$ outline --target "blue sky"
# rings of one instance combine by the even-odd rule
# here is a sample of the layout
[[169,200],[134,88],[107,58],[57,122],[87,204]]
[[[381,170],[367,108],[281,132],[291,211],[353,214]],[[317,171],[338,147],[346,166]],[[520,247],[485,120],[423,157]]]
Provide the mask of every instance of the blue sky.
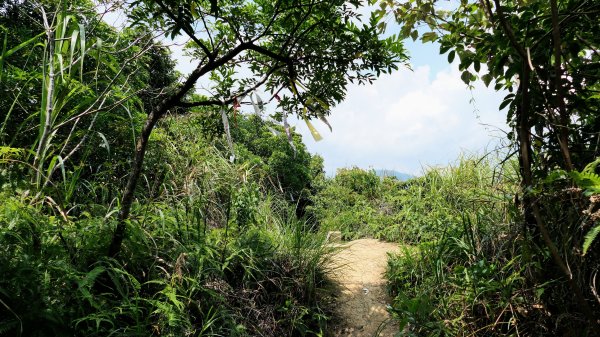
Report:
[[[446,55],[440,55],[437,44],[408,41],[404,44],[411,57],[411,70],[404,68],[390,75],[383,76],[369,86],[349,85],[347,99],[332,109],[329,120],[334,132],[329,131],[328,127],[318,120],[313,123],[323,136],[323,140],[315,143],[304,121],[291,120],[291,124],[297,128],[310,152],[321,155],[328,175],[333,175],[338,168],[354,166],[365,168],[394,170],[417,175],[426,167],[446,165],[456,160],[461,153],[482,153],[495,147],[504,136],[503,130],[507,131],[505,112],[498,111],[498,107],[505,93],[498,93],[478,82],[471,91],[461,80],[456,64],[448,65]],[[190,73],[196,63],[183,55],[181,46],[186,41],[182,39],[169,44],[177,63],[178,70],[185,74]],[[104,19],[118,26],[122,24],[123,14],[114,14]],[[387,25],[392,31],[394,23]]]

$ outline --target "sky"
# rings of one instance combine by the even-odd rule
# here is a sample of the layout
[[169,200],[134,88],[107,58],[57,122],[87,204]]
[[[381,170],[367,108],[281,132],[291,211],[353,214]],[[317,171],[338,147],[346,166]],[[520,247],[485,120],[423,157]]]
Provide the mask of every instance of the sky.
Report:
[[298,123],[297,130],[301,134],[309,150],[322,156],[327,173],[331,175],[337,168],[355,166],[367,169],[387,169],[417,175],[425,168],[433,166],[444,166],[455,161],[462,154],[482,154],[498,145],[507,130],[506,113],[497,109],[505,93],[498,93],[481,82],[475,84],[471,91],[461,79],[457,64],[448,65],[446,55],[439,55],[438,45],[430,43],[425,45],[410,42],[405,45],[410,52],[412,71],[405,68],[380,78],[372,85],[362,86],[350,85],[346,100],[333,109],[329,121],[333,128],[333,133],[318,122],[314,123],[324,137],[319,143],[314,141],[305,125]]
[[[314,141],[308,128],[303,121],[291,119],[290,123],[303,137],[304,142],[311,153],[324,157],[324,165],[327,175],[333,175],[339,168],[356,166],[365,169],[378,169],[393,170],[418,176],[424,169],[434,166],[444,166],[455,161],[462,154],[483,154],[497,146],[507,130],[506,113],[497,109],[505,94],[486,87],[479,80],[471,90],[461,81],[456,59],[454,64],[448,64],[446,55],[440,55],[438,45],[433,43],[424,44],[410,40],[404,43],[410,55],[411,70],[403,67],[391,74],[382,76],[371,85],[349,85],[346,100],[332,108],[328,119],[333,129],[331,133],[325,124],[317,120],[312,122],[324,138],[318,142]],[[167,41],[177,63],[177,69],[184,74],[190,73],[196,64],[183,54],[182,46],[185,40]],[[107,22],[117,26],[122,25],[123,15],[118,13],[105,17]]]

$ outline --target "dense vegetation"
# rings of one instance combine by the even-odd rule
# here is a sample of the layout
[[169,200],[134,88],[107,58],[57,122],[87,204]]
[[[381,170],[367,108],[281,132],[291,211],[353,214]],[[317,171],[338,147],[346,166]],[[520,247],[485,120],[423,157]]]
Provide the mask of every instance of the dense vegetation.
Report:
[[[448,167],[427,169],[422,176],[404,182],[391,178],[380,179],[374,172],[356,168],[339,170],[336,176],[325,183],[315,197],[314,213],[324,228],[341,230],[346,238],[373,237],[402,243],[402,253],[390,257],[387,270],[388,290],[394,299],[390,309],[405,335],[418,336],[519,335],[523,336],[594,335],[569,291],[568,282],[557,275],[552,259],[546,248],[533,240],[533,235],[522,228],[522,212],[519,208],[519,169],[517,160],[502,161],[489,155],[485,158],[464,157]],[[570,212],[582,221],[597,221],[597,197],[585,198],[582,189],[572,188],[570,202],[556,202],[555,212]],[[579,252],[579,262],[587,268],[598,265],[597,246],[588,227],[581,226],[572,238]],[[591,167],[581,175],[591,175]],[[589,284],[592,293],[595,285]]]
[[[598,332],[600,301],[598,295],[600,178],[598,174],[600,63],[598,24],[599,5],[593,1],[460,1],[453,9],[440,10],[435,0],[380,1],[377,12],[364,20],[360,1],[207,1],[133,0],[119,8],[129,20],[121,32],[102,21],[101,8],[88,0],[0,1],[0,247],[0,336],[327,336],[328,309],[327,260],[332,251],[323,243],[328,230],[340,230],[345,238],[374,237],[401,243],[404,253],[390,257],[387,276],[393,300],[389,310],[401,326],[399,336],[592,336]],[[406,60],[400,38],[439,42],[449,61],[459,58],[462,78],[467,85],[478,79],[509,92],[500,108],[507,107],[512,148],[502,157],[462,158],[449,167],[428,169],[418,178],[402,181],[357,168],[340,169],[332,179],[324,176],[322,158],[308,153],[301,139],[287,123],[288,115],[297,114],[319,138],[309,119],[326,120],[330,107],[344,99],[348,82],[369,83]],[[197,64],[189,75],[178,74],[162,36],[188,39],[187,50]],[[389,13],[399,22],[400,34],[382,38]],[[199,81],[211,82],[209,90],[195,91]]]
[[[424,321],[439,321],[436,328],[424,325],[422,333],[428,334],[449,328],[452,334],[507,334],[558,335],[562,334],[595,335],[599,332],[600,299],[596,287],[596,279],[600,261],[597,250],[592,245],[599,231],[597,213],[598,174],[597,167],[600,133],[598,118],[600,80],[598,18],[600,7],[597,1],[462,1],[450,9],[440,7],[436,0],[383,1],[380,16],[390,11],[399,23],[401,36],[425,42],[436,41],[440,43],[440,53],[448,53],[448,61],[458,60],[462,80],[468,85],[479,79],[496,90],[504,89],[509,92],[500,106],[507,108],[507,120],[512,129],[507,136],[514,146],[513,155],[517,158],[520,180],[514,203],[515,213],[509,220],[515,227],[499,243],[511,245],[517,243],[512,250],[500,250],[494,255],[476,259],[456,268],[455,261],[428,258],[433,262],[450,267],[446,271],[463,272],[465,283],[472,287],[475,302],[468,302],[471,313],[453,315],[445,317],[446,311],[435,313]],[[510,281],[516,277],[523,277],[522,292],[539,291],[540,304],[517,292],[506,291],[501,299],[484,299],[478,289],[482,278],[495,281]],[[446,308],[445,294],[437,292],[433,306]],[[449,247],[443,238],[435,245],[440,253]],[[483,228],[499,226],[498,222],[483,222]],[[460,316],[460,324],[471,324],[467,329],[452,322]],[[513,301],[522,299],[529,305],[524,308]],[[498,310],[489,310],[488,303],[498,303]],[[500,290],[496,286],[480,291]],[[472,218],[468,223],[480,224]]]
[[[326,316],[317,300],[324,281],[323,274],[326,252],[322,246],[322,236],[308,233],[304,223],[296,218],[293,207],[277,193],[260,184],[264,176],[277,177],[258,168],[270,159],[253,154],[240,142],[235,144],[240,153],[246,153],[254,159],[234,164],[230,163],[217,146],[202,138],[200,129],[182,116],[167,120],[159,128],[148,157],[153,173],[145,176],[147,196],[134,206],[135,222],[140,226],[132,229],[129,240],[119,259],[108,258],[105,254],[114,220],[113,197],[108,184],[90,179],[76,181],[86,198],[65,211],[50,195],[38,201],[26,190],[4,186],[2,197],[2,240],[5,248],[0,264],[4,276],[0,282],[3,304],[2,332],[8,335],[40,336],[170,335],[273,335],[316,334],[324,328]],[[271,137],[271,145],[288,144],[284,136]],[[297,142],[297,150],[305,154],[302,144]]]
[[[377,19],[357,27],[357,3],[305,1],[276,2],[226,2],[132,1],[120,8],[131,20],[121,32],[103,22],[100,8],[89,1],[6,1],[0,2],[1,51],[0,57],[0,246],[0,336],[247,336],[300,336],[324,334],[328,313],[322,302],[327,254],[322,237],[302,216],[314,191],[313,180],[323,179],[322,159],[309,155],[299,137],[287,124],[286,115],[295,113],[305,120],[316,117],[324,120],[330,106],[343,99],[348,81],[372,81],[378,73],[391,71],[404,56],[399,41],[379,38],[374,27]],[[186,50],[196,58],[197,68],[185,77],[175,71],[169,50],[159,42],[161,34],[171,37],[186,35],[190,40]],[[194,91],[200,78],[211,82],[210,95]],[[277,112],[268,111],[259,93],[277,104]],[[249,107],[254,115],[241,114]]]

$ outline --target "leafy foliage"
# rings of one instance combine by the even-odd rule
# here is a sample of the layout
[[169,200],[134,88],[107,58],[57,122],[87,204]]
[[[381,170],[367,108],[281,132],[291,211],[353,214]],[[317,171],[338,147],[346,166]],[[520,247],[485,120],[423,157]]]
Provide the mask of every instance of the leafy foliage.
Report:
[[[399,23],[401,35],[405,38],[419,39],[424,43],[438,41],[442,55],[448,52],[448,62],[458,60],[461,77],[467,85],[479,79],[489,86],[493,84],[495,90],[508,90],[507,94],[499,108],[507,108],[507,121],[516,129],[508,136],[515,141],[527,135],[519,135],[519,125],[534,129],[536,141],[532,143],[532,169],[540,178],[552,170],[556,164],[567,169],[567,156],[576,169],[595,159],[596,128],[598,76],[596,64],[599,58],[595,16],[598,6],[595,2],[568,1],[559,3],[554,14],[552,7],[554,1],[532,1],[525,3],[514,1],[461,1],[454,6],[442,6],[439,1],[424,1],[420,0],[398,1],[382,0],[379,16],[391,12]],[[554,22],[553,16],[559,17],[561,22]],[[425,29],[418,29],[422,23]]]
[[[147,181],[157,183],[156,193],[134,208],[136,224],[122,256],[127,262],[98,257],[106,243],[115,212],[93,203],[78,206],[86,210],[77,216],[62,213],[50,200],[29,205],[32,200],[24,191],[17,192],[6,186],[1,196],[3,201],[0,216],[1,241],[6,250],[0,257],[0,267],[6,272],[0,281],[2,308],[2,335],[70,335],[100,336],[108,334],[130,336],[157,334],[175,336],[188,334],[245,336],[258,334],[272,336],[316,335],[325,329],[327,316],[318,302],[325,286],[324,273],[327,250],[323,245],[324,237],[310,232],[305,223],[296,219],[293,209],[277,195],[268,196],[270,189],[260,189],[253,169],[246,164],[233,165],[214,148],[201,140],[202,135],[189,132],[186,141],[164,137],[150,153],[151,157],[178,144],[179,154],[169,153],[179,175],[158,174]],[[169,128],[189,128],[190,124],[176,119]],[[49,216],[47,208],[54,209],[56,213]]]
[[600,176],[596,173],[598,164],[600,163],[600,159],[596,159],[596,160],[587,165],[581,172],[573,171],[569,173],[570,176],[580,188],[584,189],[584,195],[590,197],[590,207],[584,213],[589,216],[592,223],[595,223],[594,227],[586,234],[582,247],[583,255],[585,255],[588,251],[597,237],[600,233],[600,226],[597,221],[600,220],[600,215],[596,209],[595,209],[599,201],[598,194],[600,194]]
[[436,238],[443,234],[449,223],[456,224],[461,223],[464,212],[473,212],[480,199],[490,200],[479,209],[481,216],[489,217],[490,222],[503,220],[503,213],[494,212],[490,210],[505,208],[505,204],[514,192],[514,186],[510,181],[495,175],[490,162],[463,157],[455,166],[429,170],[422,176],[402,182],[390,177],[380,178],[372,171],[366,171],[356,168],[339,170],[337,175],[326,183],[314,198],[315,204],[312,210],[323,227],[334,230],[341,230],[344,236],[353,238],[367,236],[408,243],[427,242]]
[[[174,109],[204,106],[219,106],[225,132],[230,148],[233,147],[230,135],[229,119],[223,107],[231,104],[235,112],[244,97],[260,88],[270,92],[283,112],[275,115],[281,118],[289,141],[293,144],[286,117],[288,113],[294,113],[305,120],[315,137],[320,137],[308,119],[318,117],[324,120],[330,106],[339,102],[344,98],[347,82],[356,80],[360,83],[370,82],[381,73],[388,73],[397,68],[397,63],[406,59],[401,42],[394,36],[382,40],[376,27],[379,18],[372,14],[368,22],[362,23],[357,12],[360,2],[323,2],[311,0],[303,1],[245,1],[211,2],[209,7],[205,1],[171,1],[137,0],[130,3],[128,14],[134,24],[160,30],[171,38],[182,35],[189,37],[189,53],[197,59],[197,66],[182,83],[176,86],[148,115],[137,140],[134,158],[126,187],[123,193],[117,224],[107,254],[114,257],[119,254],[124,240],[127,235],[126,228],[151,134],[158,121]],[[211,97],[193,95],[193,89],[200,78],[211,79]],[[240,69],[251,72],[252,76],[237,76]],[[260,116],[260,104],[252,102]]]

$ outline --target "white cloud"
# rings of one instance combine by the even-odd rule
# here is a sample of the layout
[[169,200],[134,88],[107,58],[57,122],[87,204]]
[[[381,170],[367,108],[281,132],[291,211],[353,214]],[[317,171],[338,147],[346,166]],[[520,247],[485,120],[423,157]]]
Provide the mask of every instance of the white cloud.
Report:
[[[309,150],[324,156],[326,169],[330,174],[340,167],[352,166],[394,169],[415,174],[420,172],[422,165],[443,165],[456,159],[461,152],[479,152],[492,141],[491,129],[481,124],[490,124],[506,130],[504,112],[499,112],[497,108],[503,95],[495,93],[481,84],[477,84],[471,92],[460,79],[460,72],[455,68],[448,67],[432,75],[429,66],[419,66],[414,71],[404,70],[382,77],[372,86],[351,86],[346,100],[334,109],[329,119],[334,129],[332,134],[324,127],[319,127],[323,132],[324,140],[315,144],[307,129],[302,123],[298,123],[297,129],[303,136]],[[473,96],[475,104],[469,103]]]

